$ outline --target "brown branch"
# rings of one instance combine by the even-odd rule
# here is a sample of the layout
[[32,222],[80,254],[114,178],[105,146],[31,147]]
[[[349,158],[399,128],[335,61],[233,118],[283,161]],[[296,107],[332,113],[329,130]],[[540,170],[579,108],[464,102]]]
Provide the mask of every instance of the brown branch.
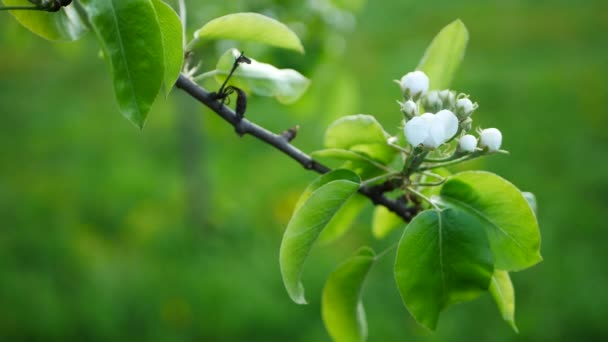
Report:
[[[240,135],[249,134],[270,145],[279,150],[299,163],[305,168],[321,174],[328,173],[331,169],[313,159],[308,155],[292,145],[285,136],[276,134],[244,118],[239,117],[236,113],[226,106],[215,96],[198,85],[186,76],[182,74],[176,83],[176,87],[181,89],[200,102],[209,108],[234,127],[235,131]],[[367,197],[376,205],[382,205],[401,217],[408,223],[419,210],[415,207],[408,207],[403,202],[391,199],[383,194],[396,188],[396,184],[388,182],[377,186],[361,186],[359,192]]]

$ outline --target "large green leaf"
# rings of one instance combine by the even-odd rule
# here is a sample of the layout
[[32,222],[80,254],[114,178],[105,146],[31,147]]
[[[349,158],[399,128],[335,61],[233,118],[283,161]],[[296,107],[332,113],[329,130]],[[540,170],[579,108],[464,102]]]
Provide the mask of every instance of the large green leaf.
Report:
[[502,315],[504,320],[510,324],[514,331],[518,332],[518,329],[515,323],[515,298],[514,289],[510,278],[508,272],[501,270],[495,270],[489,290],[496,303]]
[[397,228],[401,227],[405,227],[406,224],[401,217],[391,211],[383,206],[376,206],[374,210],[373,218],[372,223],[372,232],[374,236],[378,239],[382,239],[384,238]]
[[329,126],[325,134],[325,146],[329,149],[341,149],[354,151],[367,156],[372,159],[385,164],[389,164],[394,158],[397,151],[388,145],[387,140],[390,137],[374,117],[370,115],[358,114],[343,117],[337,120]]
[[330,221],[322,232],[319,238],[319,243],[329,243],[334,241],[346,233],[353,224],[365,206],[368,202],[367,198],[359,194],[355,194],[343,205]]
[[[80,38],[87,30],[86,24],[82,20],[75,7],[77,5],[73,4],[59,10],[58,12],[52,12],[15,10],[10,12],[18,22],[32,32],[48,40],[71,41]],[[27,0],[3,0],[3,3],[8,6],[33,6],[33,4]]]
[[155,8],[161,30],[163,46],[165,71],[164,74],[164,83],[166,95],[168,94],[177,80],[179,76],[183,62],[184,55],[183,38],[183,33],[180,19],[176,12],[167,4],[160,0],[153,0],[153,4]]
[[464,56],[469,38],[468,32],[463,22],[459,20],[455,20],[440,31],[433,40],[427,49],[417,69],[425,72],[430,80],[430,89],[445,89],[449,87],[454,75],[458,68]]
[[114,82],[115,94],[122,114],[142,129],[151,106],[160,91],[164,78],[164,51],[160,26],[155,9],[150,0],[80,0],[88,14],[91,24],[97,35],[103,49],[104,53],[110,64]]
[[466,212],[452,209],[446,209],[441,211],[427,210],[416,216],[407,226],[399,243],[395,267],[395,278],[405,306],[419,323],[433,331],[436,327],[440,312],[449,305],[473,299],[488,289],[493,272],[493,257],[483,227],[479,221]]
[[469,171],[453,175],[443,186],[440,193],[441,202],[446,205],[463,210],[478,218],[486,229],[496,261],[496,267],[503,270],[514,271],[525,269],[541,261],[540,248],[540,234],[537,221],[531,207],[522,194],[514,185],[502,178],[490,172],[474,171]]
[[[289,104],[295,102],[303,95],[310,85],[310,81],[298,72],[292,69],[279,69],[269,64],[261,63],[251,59],[251,64],[242,63],[234,73],[228,84],[230,84],[251,92],[257,95],[275,97],[280,103]],[[217,82],[223,83],[230,71],[233,65],[235,60],[240,54],[237,49],[229,49],[220,59],[217,64]]]
[[361,300],[361,292],[364,281],[369,270],[374,263],[375,257],[373,250],[364,246],[356,254],[341,265],[330,275],[323,289],[322,306],[322,315],[325,326],[332,339],[337,342],[344,342],[365,341],[367,334],[367,327],[364,309]]
[[257,42],[277,47],[294,50],[303,53],[304,49],[300,40],[294,32],[285,25],[278,21],[269,17],[256,13],[238,13],[231,14],[214,19],[205,24],[202,28],[195,32],[195,39],[225,39],[241,41],[248,41]]
[[337,212],[351,196],[357,192],[360,181],[358,176],[349,170],[337,170],[321,176],[316,180],[305,190],[297,204],[293,215],[285,231],[281,244],[279,261],[284,284],[289,295],[293,301],[299,304],[305,304],[304,288],[300,281],[302,270],[306,259],[312,247],[323,229]]

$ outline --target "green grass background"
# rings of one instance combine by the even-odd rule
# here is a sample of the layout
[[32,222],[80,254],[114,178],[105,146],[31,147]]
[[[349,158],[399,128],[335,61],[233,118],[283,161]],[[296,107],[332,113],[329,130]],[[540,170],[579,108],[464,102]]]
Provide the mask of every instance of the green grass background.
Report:
[[[117,113],[106,63],[101,59],[92,34],[79,42],[54,44],[41,40],[20,27],[7,13],[0,13],[0,340],[22,340],[295,341],[329,341],[320,318],[320,292],[326,275],[359,246],[373,240],[369,231],[371,205],[347,235],[331,245],[316,247],[303,275],[310,304],[302,307],[291,303],[283,288],[277,261],[281,235],[299,192],[316,176],[252,137],[238,138],[224,122],[177,91],[157,102],[142,133]],[[443,312],[437,333],[430,333],[418,326],[402,305],[391,274],[392,258],[385,258],[370,274],[363,299],[367,309],[370,341],[600,341],[608,339],[607,213],[608,209],[608,117],[606,107],[608,92],[608,3],[604,1],[539,0],[485,1],[463,0],[395,1],[377,0],[342,20],[310,7],[314,1],[190,1],[190,31],[212,17],[236,11],[259,11],[296,25],[309,54],[300,56],[287,52],[248,47],[253,57],[300,70],[314,81],[309,92],[300,102],[287,108],[269,99],[251,98],[247,116],[277,132],[298,124],[302,127],[295,144],[308,152],[322,147],[323,127],[339,116],[358,113],[374,114],[391,131],[395,131],[401,117],[395,101],[400,93],[392,80],[415,68],[425,48],[441,27],[460,17],[471,31],[469,49],[452,87],[469,94],[481,105],[475,115],[476,125],[501,128],[510,156],[496,156],[464,167],[492,170],[538,196],[544,262],[512,277],[516,287],[518,336],[503,322],[489,295]],[[217,44],[205,51],[207,70],[227,44]],[[371,242],[377,250],[387,243]]]

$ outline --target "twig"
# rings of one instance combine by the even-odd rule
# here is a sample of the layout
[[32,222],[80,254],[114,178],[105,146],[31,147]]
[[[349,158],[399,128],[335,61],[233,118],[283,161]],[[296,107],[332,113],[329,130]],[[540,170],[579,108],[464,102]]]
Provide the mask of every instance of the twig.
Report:
[[[176,87],[183,90],[201,103],[208,107],[245,136],[245,134],[251,135],[279,150],[302,165],[306,169],[322,174],[329,172],[329,168],[313,159],[309,156],[288,142],[283,136],[271,132],[265,128],[254,123],[245,118],[239,118],[236,113],[219,101],[216,96],[199,86],[182,73],[176,83]],[[408,222],[414,217],[418,210],[417,208],[407,206],[403,203],[384,196],[385,192],[395,189],[399,185],[392,182],[386,182],[382,184],[374,186],[361,186],[358,192],[367,197],[376,205],[382,205]]]

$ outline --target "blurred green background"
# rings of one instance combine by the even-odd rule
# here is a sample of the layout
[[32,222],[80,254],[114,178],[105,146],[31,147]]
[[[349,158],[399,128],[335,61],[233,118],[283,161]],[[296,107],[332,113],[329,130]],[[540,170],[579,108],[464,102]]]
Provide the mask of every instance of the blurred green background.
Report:
[[[316,176],[252,137],[238,138],[225,123],[178,91],[158,100],[143,132],[138,131],[116,110],[107,65],[100,57],[92,34],[75,43],[49,43],[30,34],[5,13],[0,13],[0,340],[16,340],[301,341],[329,341],[320,319],[320,291],[327,275],[359,246],[373,240],[369,231],[371,204],[346,236],[330,245],[316,247],[304,275],[310,305],[293,305],[283,289],[277,261],[280,238],[299,192]],[[489,295],[445,311],[435,334],[420,329],[402,305],[391,274],[392,258],[386,258],[371,271],[363,297],[368,316],[370,341],[600,341],[608,340],[608,254],[605,218],[608,207],[608,117],[605,108],[608,91],[608,2],[602,0],[424,1],[244,1],[188,1],[190,32],[211,18],[236,11],[258,11],[287,22],[301,35],[308,53],[304,57],[288,52],[248,47],[252,57],[284,67],[295,67],[314,81],[306,97],[288,108],[269,99],[251,98],[248,117],[277,132],[299,124],[301,129],[295,144],[307,152],[321,148],[324,128],[338,116],[357,113],[375,114],[388,130],[396,131],[400,118],[398,107],[399,90],[392,81],[415,68],[427,44],[443,26],[460,17],[471,33],[469,50],[452,88],[469,93],[481,105],[475,116],[476,124],[501,128],[510,156],[495,156],[466,167],[492,170],[538,196],[544,263],[513,276],[516,289],[518,336],[503,322]],[[229,44],[224,42],[208,48],[204,66],[208,69]],[[371,242],[377,250],[389,242]]]

